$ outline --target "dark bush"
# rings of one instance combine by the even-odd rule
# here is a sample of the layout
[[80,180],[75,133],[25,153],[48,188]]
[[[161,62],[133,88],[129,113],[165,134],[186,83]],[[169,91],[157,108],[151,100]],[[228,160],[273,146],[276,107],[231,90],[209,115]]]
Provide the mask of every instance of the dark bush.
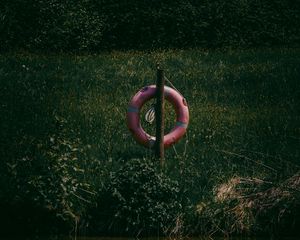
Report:
[[[0,168],[4,175],[0,180],[1,191],[0,192],[0,208],[3,219],[8,219],[4,226],[7,226],[7,234],[37,234],[54,233],[63,229],[64,232],[73,229],[85,212],[86,207],[91,203],[91,198],[94,193],[85,178],[85,169],[83,169],[81,163],[84,157],[84,148],[79,138],[75,137],[72,131],[66,130],[67,120],[56,116],[55,122],[56,126],[56,131],[49,131],[49,134],[43,139],[39,139],[26,135],[18,145],[20,153],[20,157],[12,160],[5,165],[1,165],[4,169]],[[14,225],[20,232],[16,233],[11,229]]]
[[132,49],[173,48],[200,47],[242,46],[281,45],[296,44],[300,38],[299,21],[300,11],[296,1],[290,0],[261,1],[257,0],[234,0],[226,1],[216,0],[212,1],[178,0],[149,1],[145,0],[103,0],[99,1],[91,0],[70,1],[46,0],[5,0],[0,3],[1,34],[0,38],[2,50],[23,48],[28,49],[61,50],[65,51],[74,50]]
[[101,43],[103,24],[102,15],[95,12],[94,0],[89,0],[71,1],[65,0],[63,1],[51,0],[49,1],[40,1],[39,6],[40,15],[39,22],[41,28],[38,32],[38,34],[34,40],[36,43],[38,48],[47,48],[59,50],[79,50],[92,49],[101,47]]
[[1,33],[0,40],[2,49],[9,48],[39,49],[46,50],[61,50],[65,51],[70,50],[84,50],[88,49],[101,48],[101,42],[103,23],[102,15],[95,12],[94,0],[87,0],[73,1],[65,0],[61,1],[55,0],[29,0],[25,1],[19,0],[5,0],[1,3],[0,18],[2,19],[0,27]]
[[93,226],[91,227],[97,235],[109,232],[112,234],[122,234],[135,236],[141,234],[164,232],[169,231],[174,225],[176,219],[181,212],[181,206],[179,200],[179,187],[178,183],[169,179],[165,174],[161,173],[155,164],[149,160],[141,159],[133,159],[125,163],[115,172],[111,172],[109,179],[103,189],[99,191],[98,207],[91,212]]

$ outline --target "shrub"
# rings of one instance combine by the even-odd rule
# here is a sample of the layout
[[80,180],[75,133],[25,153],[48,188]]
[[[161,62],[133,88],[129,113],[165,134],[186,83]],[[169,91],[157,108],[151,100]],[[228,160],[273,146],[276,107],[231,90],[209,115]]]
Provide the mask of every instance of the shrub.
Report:
[[1,46],[0,49],[13,48],[37,49],[62,51],[92,49],[101,47],[101,43],[103,24],[102,15],[98,15],[95,11],[94,0],[88,0],[73,1],[65,0],[61,1],[53,0],[30,0],[26,1],[18,0],[9,0],[1,2],[0,18],[4,20],[1,22],[0,27],[2,33],[0,37]]
[[178,0],[149,1],[131,0],[104,0],[100,1],[88,0],[71,1],[45,0],[5,0],[0,3],[1,34],[0,38],[2,50],[13,48],[20,48],[65,51],[116,49],[139,49],[203,47],[238,46],[283,45],[296,44],[300,40],[299,19],[300,13],[295,1],[287,0],[282,1],[234,0],[226,1],[216,0],[212,1]]
[[41,29],[37,32],[37,36],[33,40],[37,43],[37,47],[58,50],[81,50],[92,49],[101,47],[101,43],[103,24],[102,16],[95,12],[94,0],[89,0],[71,1],[65,0],[63,1],[51,0],[49,1],[40,1],[39,8],[40,17],[39,22]]
[[171,180],[165,175],[158,170],[154,163],[149,160],[143,159],[134,159],[122,164],[118,170],[110,174],[109,180],[104,188],[99,191],[98,208],[93,210],[92,216],[93,228],[96,233],[106,232],[115,233],[121,233],[129,235],[136,235],[148,233],[155,233],[163,231],[167,231],[175,224],[175,220],[181,211],[181,206],[178,197],[179,187],[177,182]]
[[[57,131],[49,133],[49,135],[42,140],[27,136],[23,136],[23,144],[27,146],[27,151],[23,152],[23,157],[7,164],[6,180],[12,184],[6,187],[9,191],[3,197],[0,193],[0,208],[2,202],[4,206],[27,206],[26,208],[31,209],[31,212],[24,209],[16,214],[19,216],[10,223],[10,227],[17,225],[20,218],[24,223],[22,229],[26,229],[26,223],[30,224],[31,219],[35,219],[35,225],[31,226],[32,231],[38,230],[48,232],[49,229],[55,230],[60,229],[61,222],[67,227],[71,228],[79,223],[80,218],[85,214],[86,207],[91,203],[91,198],[94,194],[89,183],[85,180],[85,170],[82,166],[81,162],[84,157],[84,147],[80,140],[71,133],[66,126],[68,122],[64,119],[56,116],[56,121]],[[44,219],[52,219],[51,228],[46,229],[38,223]],[[15,210],[7,211],[8,216]],[[42,212],[39,214],[32,216],[35,212]],[[50,224],[45,222],[43,224]]]

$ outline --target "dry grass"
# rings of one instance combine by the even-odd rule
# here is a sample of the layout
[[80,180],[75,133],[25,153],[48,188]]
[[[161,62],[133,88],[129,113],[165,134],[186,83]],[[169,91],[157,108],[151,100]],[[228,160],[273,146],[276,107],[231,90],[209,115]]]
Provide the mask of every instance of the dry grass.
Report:
[[[289,217],[289,221],[293,221],[293,213],[299,211],[300,207],[300,171],[298,173],[279,184],[276,184],[259,179],[251,178],[232,178],[227,182],[215,188],[215,202],[219,204],[223,204],[225,209],[224,216],[231,216],[231,224],[229,229],[233,232],[248,232],[254,229],[259,223],[264,222],[266,218],[270,220],[275,220],[275,222],[269,222],[268,224],[280,225]],[[267,227],[265,226],[260,226],[260,228]]]

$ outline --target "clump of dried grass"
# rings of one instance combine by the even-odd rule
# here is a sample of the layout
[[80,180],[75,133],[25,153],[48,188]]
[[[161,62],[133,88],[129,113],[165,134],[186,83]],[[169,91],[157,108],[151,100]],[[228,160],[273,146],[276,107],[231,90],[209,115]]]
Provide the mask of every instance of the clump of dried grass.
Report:
[[205,205],[201,202],[197,208],[198,215],[209,216],[212,228],[209,233],[218,232],[222,232],[226,234],[256,231],[266,232],[274,229],[274,227],[286,224],[297,217],[295,213],[300,210],[300,172],[279,184],[275,184],[256,178],[245,178],[235,177],[230,179],[225,183],[218,186],[214,189],[214,200],[210,203]]

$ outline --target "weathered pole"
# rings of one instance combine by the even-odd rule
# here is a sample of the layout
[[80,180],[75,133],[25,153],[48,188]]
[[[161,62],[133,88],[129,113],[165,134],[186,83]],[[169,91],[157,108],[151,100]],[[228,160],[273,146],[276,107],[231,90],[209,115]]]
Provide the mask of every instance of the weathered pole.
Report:
[[164,76],[164,72],[157,64],[157,72],[156,93],[156,104],[155,108],[156,124],[156,135],[155,150],[155,154],[156,158],[160,160],[161,167],[163,168],[164,166],[164,89],[165,81]]

